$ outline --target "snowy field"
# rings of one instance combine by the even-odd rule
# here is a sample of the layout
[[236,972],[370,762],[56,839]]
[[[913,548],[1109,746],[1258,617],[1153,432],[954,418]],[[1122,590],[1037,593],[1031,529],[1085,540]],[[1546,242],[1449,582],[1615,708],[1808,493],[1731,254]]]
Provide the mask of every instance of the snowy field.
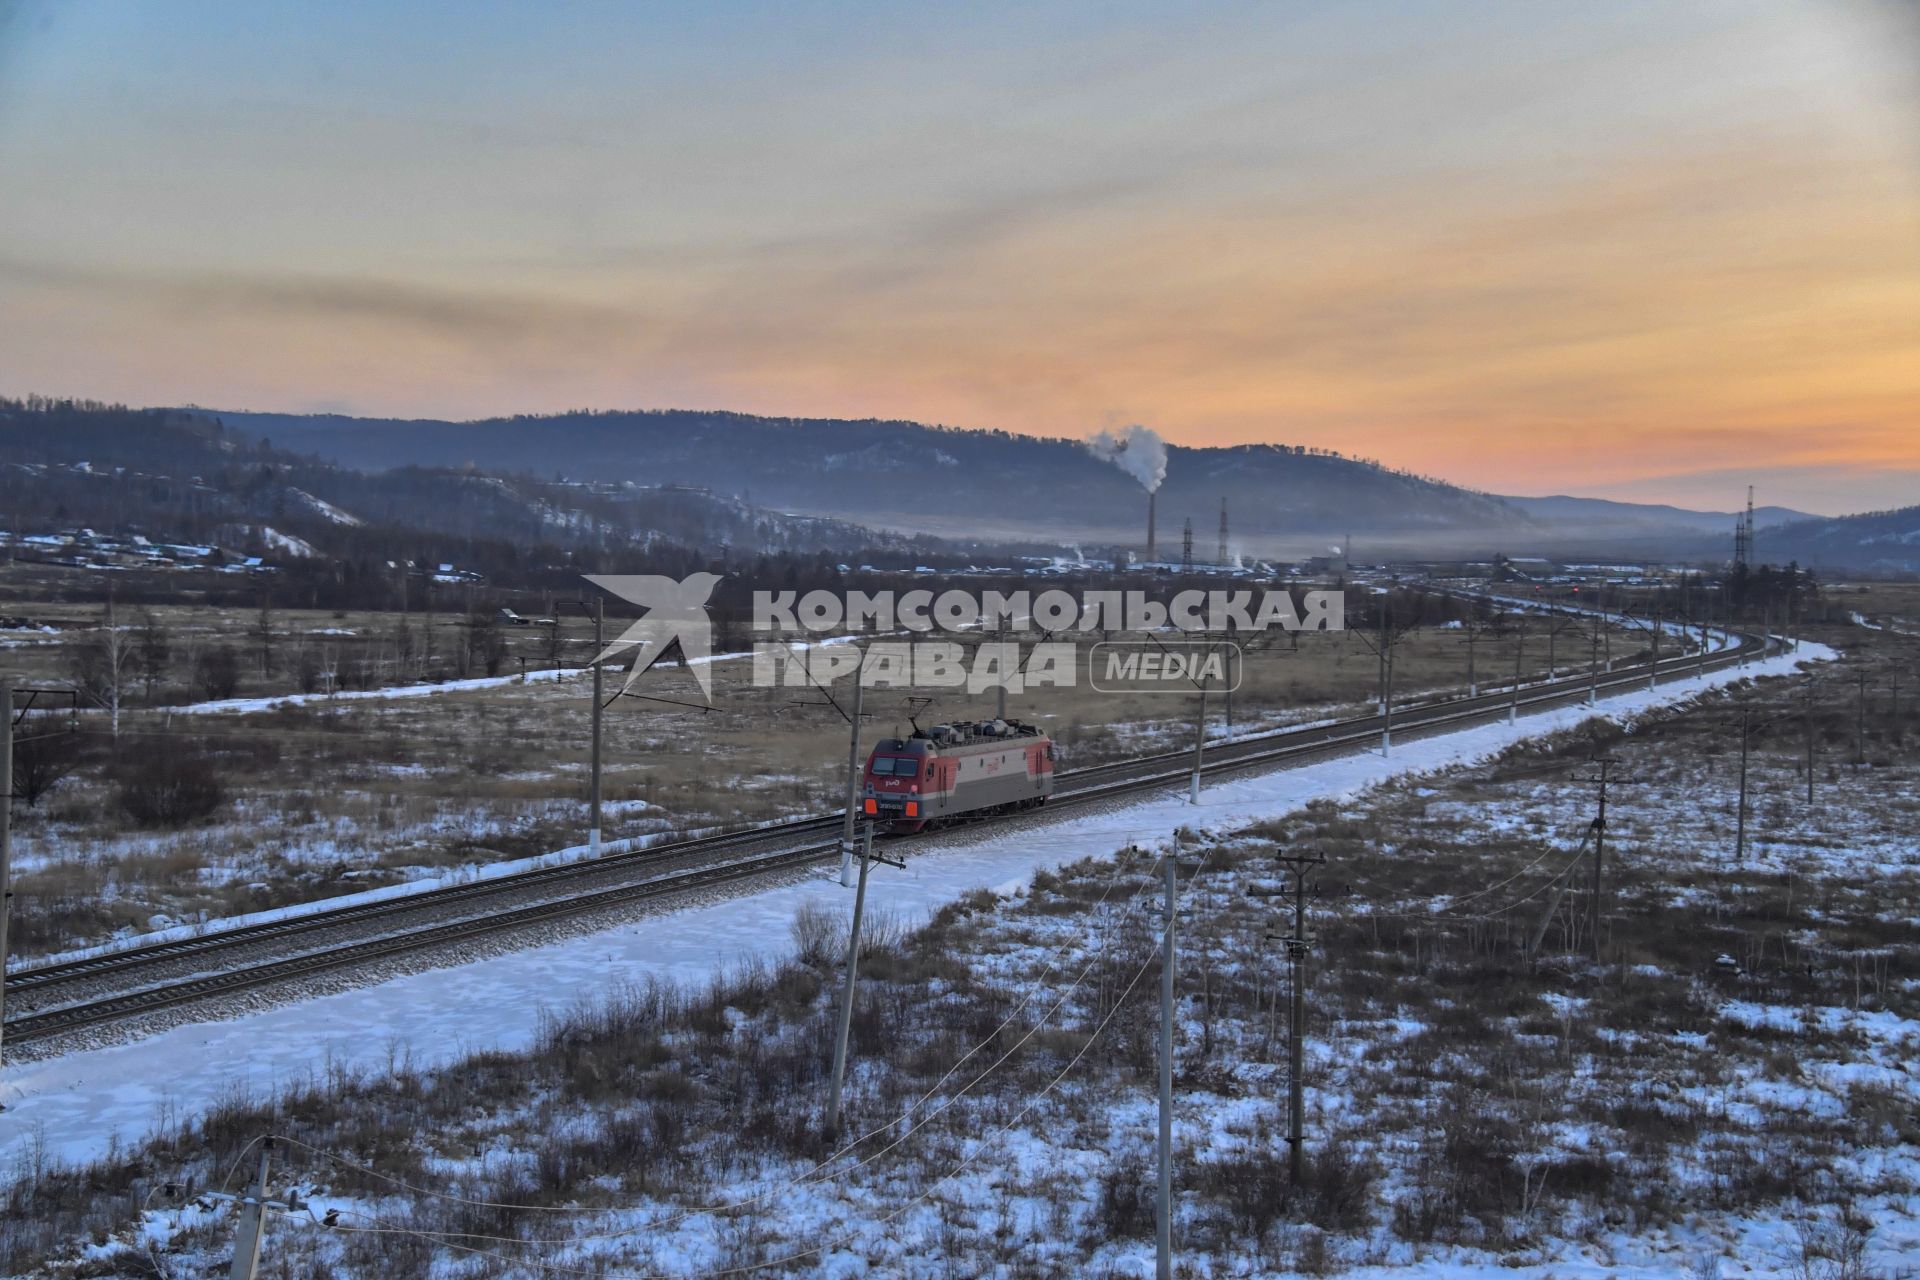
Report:
[[[658,917],[568,942],[521,951],[471,966],[421,974],[228,1021],[180,1027],[136,1043],[9,1067],[0,1094],[0,1168],[10,1167],[30,1151],[68,1161],[83,1161],[138,1138],[158,1122],[206,1108],[239,1092],[258,1096],[301,1081],[330,1064],[352,1071],[372,1070],[403,1056],[423,1067],[481,1049],[521,1049],[532,1043],[546,1014],[590,1001],[620,983],[658,977],[695,985],[748,957],[783,952],[795,912],[808,901],[838,906],[844,894],[836,882],[823,879]],[[1594,713],[1574,707],[1397,746],[1390,760],[1367,754],[1209,786],[1197,811],[1179,795],[1047,826],[1016,837],[989,835],[875,874],[874,905],[916,920],[976,888],[1009,889],[1023,884],[1037,871],[1091,857],[1104,859],[1129,842],[1153,843],[1184,826],[1220,833],[1283,816],[1316,799],[1355,793],[1385,779],[1485,757],[1527,737],[1576,725]],[[1601,712],[1616,717],[1689,697],[1704,688],[1762,674],[1782,674],[1830,654],[1810,644],[1801,653],[1605,700]]]
[[[1622,698],[1596,716],[1540,717],[1526,741],[1478,730],[1381,760],[1353,759],[1211,789],[1202,811],[1163,801],[959,849],[952,878],[941,853],[877,873],[848,1087],[849,1123],[864,1143],[824,1167],[817,1132],[843,891],[807,883],[462,970],[484,995],[527,998],[518,965],[553,981],[551,1020],[460,1043],[514,1050],[459,1058],[381,1025],[382,1047],[284,1074],[278,1103],[257,1080],[215,1098],[202,1128],[164,1140],[95,1186],[93,1216],[58,1219],[102,1275],[149,1274],[125,1208],[157,1177],[218,1178],[261,1133],[293,1135],[277,1162],[340,1227],[277,1226],[267,1253],[287,1273],[422,1277],[1001,1276],[1011,1280],[1152,1275],[1157,853],[1185,825],[1181,956],[1175,1115],[1176,1256],[1188,1275],[1480,1276],[1876,1280],[1920,1262],[1920,1080],[1910,904],[1920,881],[1920,773],[1899,717],[1873,716],[1856,764],[1848,705],[1831,703],[1819,728],[1821,806],[1800,799],[1801,721],[1784,713],[1758,734],[1751,768],[1758,839],[1737,867],[1728,854],[1739,761],[1725,750],[1727,715],[1785,692],[1771,685],[1701,698]],[[1285,974],[1272,852],[1287,846],[1328,855],[1307,1041],[1308,1178],[1296,1186],[1284,1171]],[[1617,757],[1603,966],[1587,961],[1582,900],[1541,910],[1592,807],[1591,757]],[[232,1234],[228,1214],[154,1209],[139,1219],[169,1275],[219,1269]],[[699,946],[682,926],[731,918],[760,932]],[[85,1173],[31,1211],[88,1202]],[[562,962],[603,969],[600,983],[573,982]],[[374,991],[308,1003],[307,1012],[374,997]],[[388,984],[418,991],[449,974]]]

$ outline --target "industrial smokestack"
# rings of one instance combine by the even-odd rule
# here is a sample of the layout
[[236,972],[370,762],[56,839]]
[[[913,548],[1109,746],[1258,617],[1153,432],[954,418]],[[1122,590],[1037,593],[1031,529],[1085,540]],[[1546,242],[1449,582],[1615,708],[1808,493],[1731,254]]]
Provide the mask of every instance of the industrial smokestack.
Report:
[[1146,558],[1150,563],[1156,559],[1156,513],[1157,493],[1150,490],[1147,518],[1146,549]]

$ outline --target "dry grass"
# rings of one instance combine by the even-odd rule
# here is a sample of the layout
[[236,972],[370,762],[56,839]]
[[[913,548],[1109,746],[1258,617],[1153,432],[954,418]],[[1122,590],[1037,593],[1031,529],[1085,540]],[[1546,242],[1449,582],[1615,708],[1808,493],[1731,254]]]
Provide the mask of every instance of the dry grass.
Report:
[[[85,715],[87,766],[34,808],[18,811],[19,954],[30,955],[99,941],[113,933],[282,905],[463,866],[543,853],[585,841],[589,706],[584,677],[394,699],[330,699],[241,715],[125,709],[117,741],[98,710]],[[715,663],[712,711],[641,699],[616,701],[605,718],[605,830],[609,839],[727,828],[839,807],[845,792],[846,726],[815,690],[754,688],[750,660]],[[1233,706],[1235,731],[1250,732],[1369,709],[1378,662],[1360,635],[1314,633],[1250,646]],[[1191,744],[1197,699],[1190,695],[1103,693],[1082,674],[1077,688],[1036,690],[1009,698],[1009,714],[1038,723],[1055,737],[1067,769]],[[232,800],[205,823],[180,831],[136,831],[114,803],[115,776],[150,751],[196,754],[214,762]],[[1459,631],[1412,631],[1396,651],[1397,698],[1431,697],[1464,690],[1467,650]],[[398,621],[394,615],[274,611],[275,651],[283,666],[294,643],[383,646]],[[872,690],[867,699],[866,741],[944,719],[992,716],[997,695],[946,694],[924,706],[907,690]],[[156,609],[179,647],[186,641],[248,645],[260,616],[250,607]],[[1511,677],[1513,637],[1487,633],[1476,644],[1475,665],[1482,680]],[[651,672],[641,689],[657,698],[699,701],[698,687],[684,668]],[[4,651],[47,679],[63,671],[60,643]],[[78,628],[98,623],[98,606],[40,606],[34,613]],[[1547,648],[1537,630],[1524,644],[1525,667],[1540,675]],[[1560,670],[1576,669],[1585,649],[1563,636],[1556,657]],[[518,628],[507,631],[519,657],[545,641]],[[1226,732],[1224,698],[1209,699],[1210,734]],[[459,636],[454,616],[442,616],[433,630],[447,644]],[[1637,648],[1624,632],[1610,642],[1618,659]],[[454,675],[444,653],[426,664]],[[274,675],[267,687],[284,692],[285,675]]]
[[[1453,1246],[1517,1264],[1552,1265],[1570,1241],[1604,1252],[1677,1226],[1695,1248],[1725,1219],[1803,1216],[1807,1275],[1835,1259],[1874,1275],[1873,1208],[1915,1193],[1920,1147],[1912,1082],[1892,1068],[1912,1057],[1920,935],[1910,905],[1920,893],[1920,716],[1883,713],[1871,728],[1886,765],[1823,769],[1819,804],[1801,801],[1798,724],[1775,721],[1757,736],[1748,782],[1769,815],[1747,863],[1730,861],[1724,824],[1733,776],[1722,735],[1733,696],[1778,697],[1778,680],[1621,728],[1597,724],[1449,777],[1399,783],[1188,854],[1207,861],[1189,896],[1180,974],[1181,1250],[1224,1272],[1328,1271]],[[529,1249],[542,1260],[638,1269],[691,1248],[704,1266],[760,1263],[832,1236],[883,1272],[930,1248],[960,1274],[1124,1275],[1121,1255],[1149,1236],[1156,969],[1151,856],[1129,852],[1043,875],[1013,900],[970,894],[912,934],[874,940],[856,1009],[848,1103],[855,1130],[892,1121],[967,1052],[1007,1063],[897,1150],[859,1171],[743,1213],[639,1230],[595,1250]],[[528,1055],[484,1054],[438,1072],[319,1078],[284,1098],[234,1103],[88,1172],[40,1168],[13,1189],[0,1270],[71,1252],[77,1234],[124,1240],[129,1200],[159,1176],[209,1177],[258,1133],[275,1129],[438,1192],[535,1206],[576,1205],[580,1231],[607,1227],[598,1207],[656,1221],[743,1187],[782,1184],[825,1151],[816,1122],[834,993],[831,926],[799,920],[800,960],[749,967],[699,990],[645,987],[558,1021]],[[1273,883],[1274,845],[1326,853],[1311,974],[1310,1177],[1296,1188],[1283,1170],[1284,965],[1272,944],[1278,905],[1246,890]],[[1599,966],[1586,962],[1581,901],[1552,915],[1542,954],[1527,949],[1547,884],[1592,808],[1586,761],[1598,750],[1618,759],[1609,876]],[[569,1214],[474,1209],[392,1189],[349,1168],[295,1154],[296,1173],[406,1229],[526,1237],[564,1234]],[[422,1236],[386,1252],[315,1233],[281,1231],[272,1248],[297,1273],[411,1276],[452,1261]],[[911,1229],[860,1225],[914,1195],[927,1198]],[[171,1246],[191,1263],[220,1236],[197,1228]],[[529,1266],[480,1261],[473,1275],[521,1275]],[[1021,1113],[1084,1050],[1063,1088]],[[977,1169],[943,1177],[986,1139]],[[812,1256],[771,1274],[810,1273]]]

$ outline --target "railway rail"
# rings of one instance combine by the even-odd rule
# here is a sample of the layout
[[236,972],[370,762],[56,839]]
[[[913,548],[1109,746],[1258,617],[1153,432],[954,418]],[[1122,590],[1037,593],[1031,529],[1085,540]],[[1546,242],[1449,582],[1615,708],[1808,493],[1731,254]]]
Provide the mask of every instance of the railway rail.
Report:
[[[5,1043],[12,1045],[94,1028],[214,998],[464,942],[569,916],[794,870],[839,856],[842,814],[838,813],[609,854],[590,862],[563,863],[371,902],[363,902],[60,962],[23,966],[9,973]],[[1217,776],[1353,753],[1379,740],[1383,717],[1376,713],[1316,726],[1270,731],[1207,746],[1202,776]],[[983,819],[972,827],[1049,815],[1181,783],[1191,775],[1191,751],[1179,750],[1065,772],[1048,809]],[[1511,685],[1502,691],[1394,709],[1392,731],[1402,741],[1505,718],[1517,701]],[[1599,676],[1583,675],[1522,685],[1516,705],[1528,713],[1646,685],[1648,664],[1641,662]],[[1653,680],[1670,682],[1767,654],[1780,642],[1732,632],[1734,643],[1704,658],[1685,654],[1661,660]],[[894,838],[909,845],[936,833]]]

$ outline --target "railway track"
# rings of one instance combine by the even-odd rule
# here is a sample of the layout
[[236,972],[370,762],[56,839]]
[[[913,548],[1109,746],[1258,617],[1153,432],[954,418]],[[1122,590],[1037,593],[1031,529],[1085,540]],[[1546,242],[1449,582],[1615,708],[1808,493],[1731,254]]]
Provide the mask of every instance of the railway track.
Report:
[[[433,949],[592,911],[797,869],[838,856],[842,815],[833,813],[750,830],[610,853],[595,861],[561,864],[377,901],[359,903],[53,964],[24,966],[8,975],[7,1043],[22,1043],[93,1028],[213,998]],[[1376,714],[1311,727],[1262,733],[1207,747],[1202,776],[1216,776],[1356,752],[1378,741],[1384,719]],[[1064,773],[1048,813],[1070,810],[1183,782],[1191,775],[1191,752],[1183,749]],[[1394,709],[1392,732],[1403,741],[1506,718],[1516,702],[1511,690]],[[1600,676],[1559,679],[1521,687],[1517,706],[1526,713],[1646,685],[1647,665],[1642,663]],[[1734,644],[1702,661],[1695,655],[1662,659],[1654,681],[1683,679],[1772,651],[1774,640],[1736,634]]]

